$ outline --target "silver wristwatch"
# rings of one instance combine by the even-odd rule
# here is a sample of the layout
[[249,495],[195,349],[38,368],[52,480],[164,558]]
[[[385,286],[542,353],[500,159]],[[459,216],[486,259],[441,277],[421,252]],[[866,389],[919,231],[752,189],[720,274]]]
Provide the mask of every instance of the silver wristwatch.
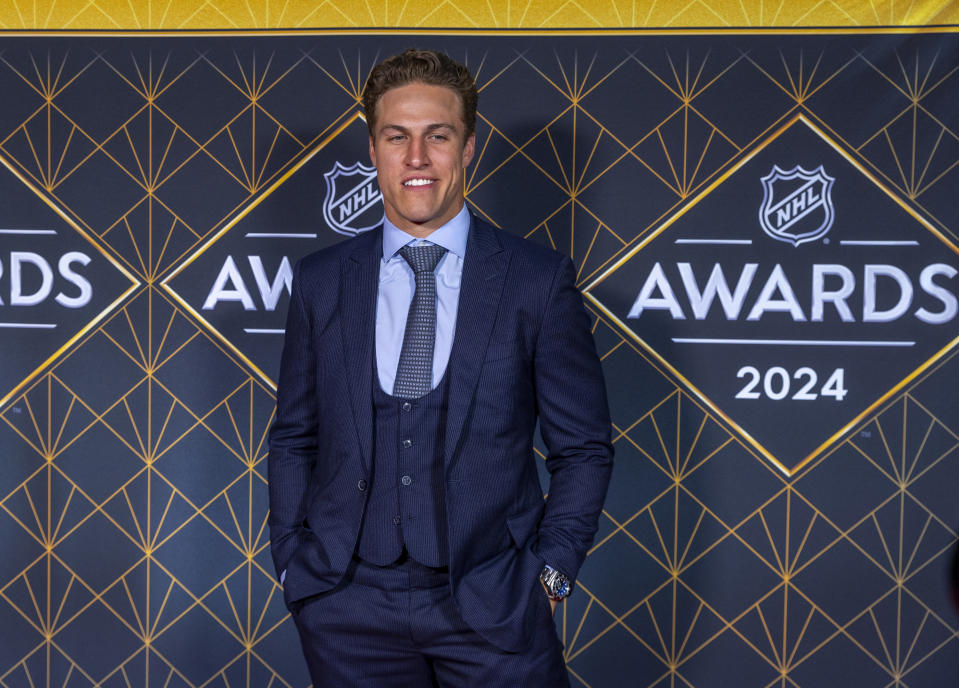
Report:
[[570,593],[572,588],[572,583],[567,576],[546,564],[540,575],[540,580],[544,587],[548,598],[553,601],[559,602],[566,598]]

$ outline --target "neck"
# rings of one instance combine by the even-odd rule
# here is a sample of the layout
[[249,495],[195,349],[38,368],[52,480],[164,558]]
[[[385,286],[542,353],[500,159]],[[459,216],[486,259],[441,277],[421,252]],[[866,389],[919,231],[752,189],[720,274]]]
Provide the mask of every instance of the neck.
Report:
[[420,224],[404,221],[400,218],[392,218],[388,208],[385,214],[386,218],[396,227],[413,236],[420,239],[425,238],[451,221],[460,213],[466,201],[462,200],[454,212],[448,217],[438,222],[432,222]]

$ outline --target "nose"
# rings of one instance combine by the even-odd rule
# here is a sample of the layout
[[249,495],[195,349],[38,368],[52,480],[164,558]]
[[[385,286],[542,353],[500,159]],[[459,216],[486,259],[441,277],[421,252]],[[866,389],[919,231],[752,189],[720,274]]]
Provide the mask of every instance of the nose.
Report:
[[426,143],[424,139],[419,137],[411,137],[409,145],[407,149],[407,165],[414,168],[420,168],[429,164],[429,160]]

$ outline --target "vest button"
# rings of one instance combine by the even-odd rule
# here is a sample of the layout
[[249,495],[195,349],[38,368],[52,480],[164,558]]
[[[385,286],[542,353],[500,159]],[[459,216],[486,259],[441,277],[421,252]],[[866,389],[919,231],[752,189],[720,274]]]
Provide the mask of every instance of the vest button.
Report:
[[367,482],[365,479],[362,479],[358,480],[357,485],[358,490],[363,491],[367,490]]
[[398,516],[394,516],[392,520],[393,520],[394,525],[400,525],[401,523],[401,518]]
[[411,410],[411,403],[409,402],[404,402],[401,407],[403,411],[408,412]]
[[409,439],[403,439],[402,444],[403,448],[410,448],[412,445],[412,441]]
[[409,475],[406,475],[402,476],[401,481],[404,486],[408,486],[412,483],[412,479]]

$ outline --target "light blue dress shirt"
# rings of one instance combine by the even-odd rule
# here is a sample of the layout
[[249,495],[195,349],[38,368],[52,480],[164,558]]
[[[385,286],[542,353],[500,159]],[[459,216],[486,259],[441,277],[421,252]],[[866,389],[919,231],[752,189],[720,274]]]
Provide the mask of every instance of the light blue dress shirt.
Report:
[[397,251],[407,244],[436,244],[448,249],[436,268],[437,311],[432,380],[433,388],[441,380],[446,369],[454,336],[463,266],[471,217],[464,205],[460,212],[448,222],[433,232],[425,239],[419,239],[403,231],[384,218],[383,231],[383,254],[380,266],[376,313],[375,334],[376,362],[380,386],[385,391],[392,394],[409,309],[415,289],[414,271]]

